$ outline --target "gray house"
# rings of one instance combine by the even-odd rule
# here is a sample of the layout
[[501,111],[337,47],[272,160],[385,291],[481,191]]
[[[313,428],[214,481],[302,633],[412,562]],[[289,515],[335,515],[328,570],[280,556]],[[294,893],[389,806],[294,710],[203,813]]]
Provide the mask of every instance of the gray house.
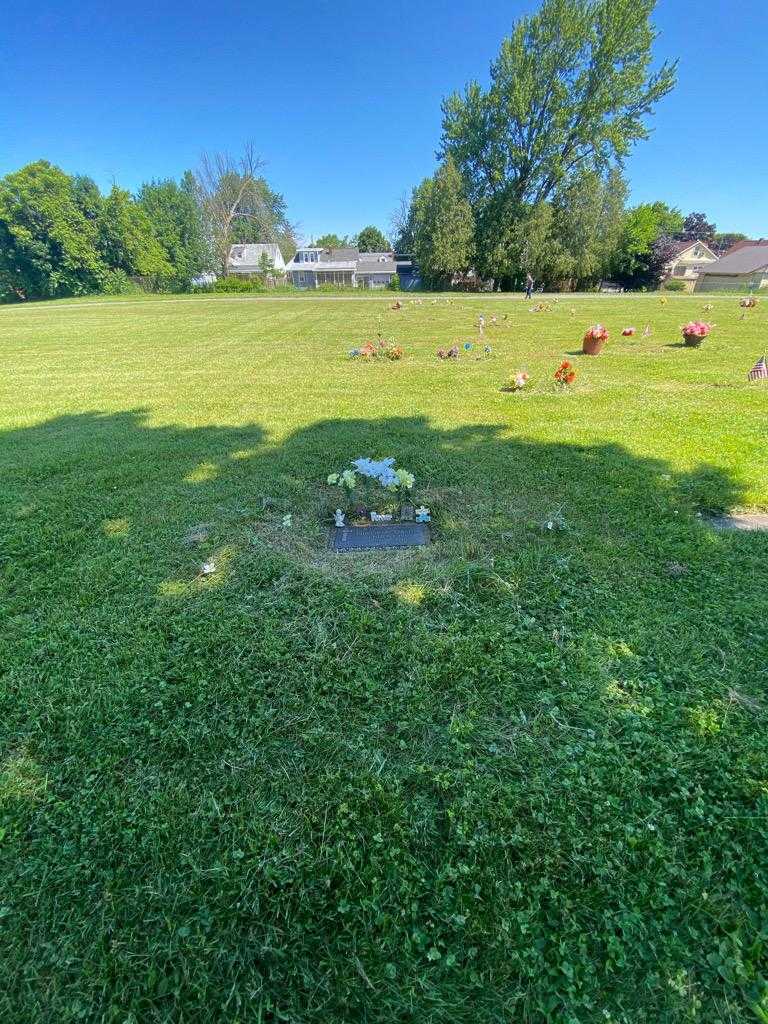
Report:
[[757,290],[768,287],[768,239],[754,242],[740,242],[720,259],[701,268],[696,285],[696,291],[734,290]]
[[290,283],[299,288],[315,288],[325,285],[359,288],[378,289],[387,287],[398,270],[393,253],[362,253],[355,247],[325,248],[311,247],[301,247],[285,268]]

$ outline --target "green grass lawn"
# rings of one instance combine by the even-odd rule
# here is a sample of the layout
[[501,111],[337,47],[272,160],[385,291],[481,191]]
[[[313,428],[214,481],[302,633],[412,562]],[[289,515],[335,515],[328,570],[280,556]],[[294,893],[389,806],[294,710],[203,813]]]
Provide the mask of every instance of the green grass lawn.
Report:
[[[200,298],[36,305],[0,309],[3,373],[0,382],[0,1019],[9,1024],[141,1024],[417,1022],[617,1024],[768,1022],[768,533],[714,533],[701,512],[768,508],[768,385],[747,384],[746,373],[768,344],[768,300],[741,321],[738,299],[687,297],[564,297],[551,312],[533,313],[519,296],[441,298],[392,312],[390,295],[365,300]],[[352,556],[327,552],[328,474],[360,455],[391,456],[417,475],[417,496],[435,511],[435,543],[427,549]],[[568,393],[557,393],[551,374],[598,319],[612,338],[601,357],[572,356],[579,377]],[[435,349],[474,339],[478,313],[501,320],[486,330],[493,356],[441,364]],[[346,352],[380,330],[406,347],[402,362],[354,363]],[[679,346],[679,324],[700,314],[718,325],[699,351]],[[499,390],[515,369],[532,378],[520,395]]]

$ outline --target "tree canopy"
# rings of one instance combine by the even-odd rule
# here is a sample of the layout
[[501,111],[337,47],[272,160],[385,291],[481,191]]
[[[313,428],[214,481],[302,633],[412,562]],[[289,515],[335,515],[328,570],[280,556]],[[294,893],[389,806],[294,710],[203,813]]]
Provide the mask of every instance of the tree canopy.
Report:
[[0,179],[0,294],[6,299],[31,299],[84,294],[98,289],[107,269],[99,249],[99,234],[95,217],[89,215],[93,196],[90,190],[47,161],[40,160]]
[[144,210],[133,199],[127,191],[114,186],[103,201],[97,219],[99,234],[99,249],[108,267],[123,271],[128,275],[169,278],[174,274],[166,252],[153,233],[152,226]]
[[647,137],[646,117],[675,84],[675,66],[665,63],[657,72],[650,71],[652,45],[657,34],[649,21],[656,0],[544,0],[538,12],[519,21],[502,45],[498,58],[491,66],[491,86],[485,91],[476,81],[469,84],[463,95],[453,94],[443,104],[442,154],[452,154],[467,184],[469,197],[474,205],[502,194],[515,204],[536,204],[549,198],[589,169],[604,173],[609,166],[627,156],[634,142]]
[[385,252],[391,249],[389,242],[380,230],[374,226],[367,226],[357,235],[357,246],[361,252]]
[[138,195],[138,203],[151,227],[154,235],[164,250],[171,265],[174,284],[182,288],[187,287],[192,278],[207,268],[210,262],[199,209],[195,200],[194,183],[191,174],[187,171],[180,184],[171,179],[146,183],[141,188]]
[[419,188],[415,197],[413,221],[413,251],[424,279],[435,284],[449,282],[454,274],[468,270],[472,263],[474,244],[474,219],[470,205],[464,193],[462,181],[453,159],[448,156],[432,179],[426,179]]
[[699,212],[694,212],[686,215],[679,238],[686,240],[700,240],[705,242],[709,242],[713,240],[716,233],[716,224],[708,222],[706,215]]
[[658,252],[653,249],[660,238],[672,238],[682,230],[684,219],[680,211],[662,202],[641,204],[628,211],[624,219],[612,268],[613,276],[629,287],[646,286],[657,283],[659,271]]
[[340,236],[334,233],[328,233],[317,238],[314,243],[317,247],[328,248],[339,248],[348,246],[352,243],[348,236]]

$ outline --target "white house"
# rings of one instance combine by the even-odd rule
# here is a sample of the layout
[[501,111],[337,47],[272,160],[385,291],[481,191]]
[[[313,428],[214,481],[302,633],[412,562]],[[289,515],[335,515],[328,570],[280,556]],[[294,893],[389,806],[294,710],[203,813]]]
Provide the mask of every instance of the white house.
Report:
[[681,280],[685,285],[687,291],[693,291],[700,274],[708,265],[718,260],[718,255],[703,242],[698,240],[692,241],[688,240],[676,243],[676,251],[674,257],[665,265],[663,277],[665,281],[669,279]]
[[276,243],[249,243],[247,244],[235,244],[230,247],[228,262],[229,273],[246,275],[259,273],[263,272],[262,258],[265,254],[275,271],[284,272],[286,265],[279,247]]

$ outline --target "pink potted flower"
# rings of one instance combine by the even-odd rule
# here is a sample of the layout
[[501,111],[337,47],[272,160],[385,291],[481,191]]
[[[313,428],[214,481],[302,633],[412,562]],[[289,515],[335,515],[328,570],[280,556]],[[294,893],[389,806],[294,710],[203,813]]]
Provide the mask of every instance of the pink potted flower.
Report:
[[636,329],[633,325],[629,327],[625,327],[622,331],[622,336],[627,337],[634,336],[636,333]]
[[712,325],[702,321],[692,321],[681,327],[681,331],[684,340],[684,344],[689,347],[699,347],[711,331]]
[[586,332],[583,339],[583,353],[587,355],[598,355],[602,350],[609,336],[608,330],[604,326],[597,324],[589,328]]

